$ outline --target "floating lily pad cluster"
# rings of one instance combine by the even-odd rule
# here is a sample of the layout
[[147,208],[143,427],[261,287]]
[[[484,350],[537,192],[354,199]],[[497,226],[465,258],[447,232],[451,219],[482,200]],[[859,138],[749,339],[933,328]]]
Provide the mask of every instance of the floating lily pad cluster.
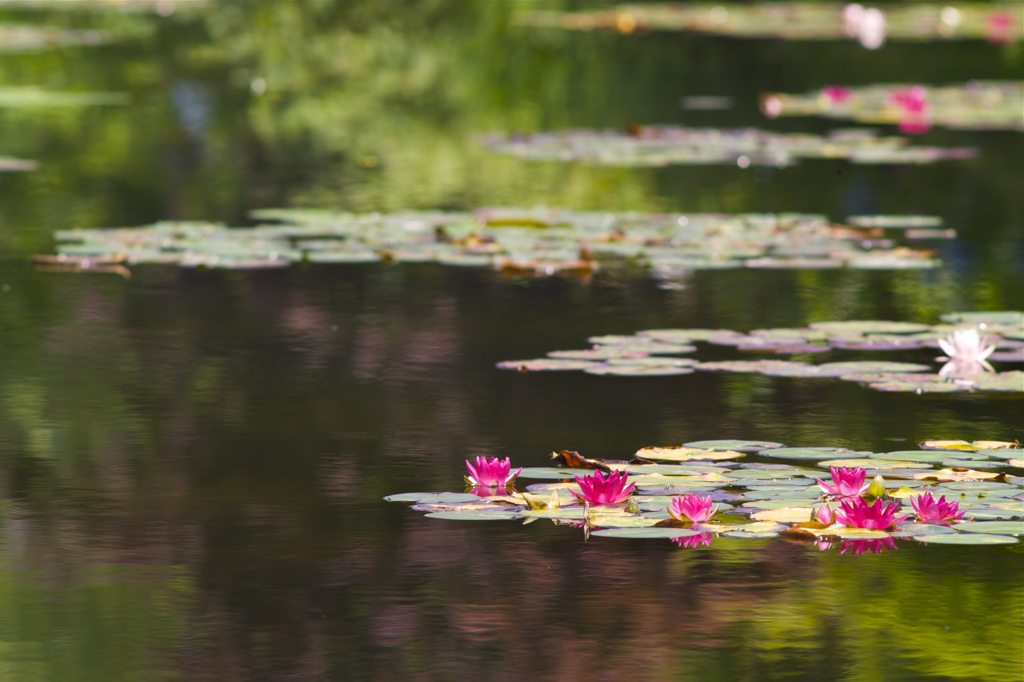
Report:
[[802,94],[770,93],[761,98],[762,109],[769,117],[812,115],[870,123],[913,125],[923,128],[933,125],[962,129],[1002,129],[1024,131],[1024,81],[979,81],[957,86],[935,86],[896,84],[884,84],[850,88],[832,86]]
[[37,161],[10,157],[4,157],[0,156],[0,172],[23,171],[27,171],[36,170],[39,165]]
[[609,166],[647,166],[729,164],[743,168],[754,166],[789,167],[804,159],[844,159],[856,164],[925,164],[943,160],[966,159],[976,155],[976,149],[908,145],[908,139],[900,136],[882,136],[870,129],[836,129],[825,136],[806,133],[780,133],[751,128],[727,129],[653,125],[649,126],[632,126],[626,130],[573,129],[529,134],[494,134],[483,136],[483,142],[491,151],[530,160],[555,161],[576,161]]
[[[708,545],[716,536],[759,539],[781,536],[798,541],[818,543],[820,550],[843,540],[843,551],[861,552],[897,549],[896,539],[909,539],[928,544],[1013,544],[1024,532],[1024,478],[1012,473],[1024,467],[1017,442],[936,440],[920,443],[921,449],[881,453],[857,451],[836,447],[790,447],[765,441],[713,440],[687,443],[681,446],[641,448],[630,461],[590,460],[574,452],[552,453],[553,467],[522,468],[518,478],[539,480],[518,490],[510,487],[472,487],[466,492],[396,494],[385,500],[409,502],[432,518],[469,521],[523,520],[525,524],[542,519],[586,529],[588,535],[627,538],[669,538],[684,546]],[[830,484],[820,485],[815,479],[829,479],[827,467],[837,467],[839,476],[875,481],[859,490],[887,509],[893,522],[884,529],[846,526],[830,519],[849,499],[839,497]],[[599,476],[627,476],[633,494],[620,504],[583,505],[586,493],[577,482],[595,471],[612,472]],[[674,497],[696,496],[719,505],[712,519],[689,523],[668,511]],[[948,521],[916,518],[912,498],[928,493],[950,510]]]
[[756,329],[746,334],[726,329],[651,329],[631,335],[609,335],[590,337],[590,349],[553,351],[543,358],[499,362],[497,368],[522,372],[572,370],[603,376],[665,376],[691,374],[697,371],[756,373],[771,376],[811,378],[832,378],[860,382],[876,390],[890,392],[943,393],[974,391],[1024,392],[1024,371],[989,372],[979,365],[970,375],[932,373],[932,365],[904,362],[878,361],[847,361],[816,363],[794,360],[772,359],[707,361],[677,357],[698,350],[694,343],[725,346],[760,354],[818,356],[834,350],[857,351],[919,351],[933,354],[947,337],[968,325],[977,330],[986,344],[997,348],[984,357],[995,363],[1024,363],[1024,313],[1015,311],[955,313],[942,317],[946,324],[932,325],[905,322],[867,321],[814,322],[805,328]]
[[121,105],[129,102],[131,97],[126,93],[112,92],[97,92],[49,91],[33,86],[5,86],[0,88],[0,108],[24,108],[111,105]]
[[19,24],[0,24],[0,53],[7,52],[32,52],[57,47],[77,45],[96,45],[106,41],[107,37],[101,32],[93,30],[71,30],[54,27],[38,26]]
[[755,268],[818,268],[907,269],[931,268],[940,264],[932,252],[897,245],[902,238],[945,238],[953,235],[942,230],[913,234],[880,226],[834,225],[825,216],[794,214],[648,214],[568,211],[549,209],[483,209],[475,213],[411,213],[356,215],[325,211],[270,209],[254,212],[257,219],[285,221],[281,224],[242,228],[195,222],[164,222],[138,228],[73,230],[57,232],[58,256],[37,256],[41,263],[90,267],[114,264],[172,263],[187,267],[234,268],[284,267],[292,263],[435,262],[448,265],[491,267],[510,274],[550,275],[563,272],[588,273],[603,265],[630,262],[649,267],[655,276],[668,279],[690,269]]
[[775,2],[738,5],[722,5],[710,3],[676,3],[624,5],[611,10],[566,13],[554,12],[529,12],[518,17],[521,24],[576,30],[613,30],[624,33],[648,30],[701,32],[747,38],[781,38],[791,40],[858,39],[867,47],[880,47],[881,43],[870,39],[879,34],[882,40],[930,41],[964,39],[984,39],[997,43],[1011,43],[1022,39],[1019,9],[998,3],[910,4],[888,4],[851,11],[847,3]]

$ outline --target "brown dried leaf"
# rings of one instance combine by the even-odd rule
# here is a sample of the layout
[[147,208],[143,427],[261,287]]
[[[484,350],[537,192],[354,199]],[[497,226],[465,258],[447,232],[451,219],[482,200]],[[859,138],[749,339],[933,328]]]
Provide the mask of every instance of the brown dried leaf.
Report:
[[611,473],[612,469],[603,460],[585,458],[576,451],[570,451],[564,450],[559,453],[552,452],[551,457],[556,463],[571,468],[593,469]]

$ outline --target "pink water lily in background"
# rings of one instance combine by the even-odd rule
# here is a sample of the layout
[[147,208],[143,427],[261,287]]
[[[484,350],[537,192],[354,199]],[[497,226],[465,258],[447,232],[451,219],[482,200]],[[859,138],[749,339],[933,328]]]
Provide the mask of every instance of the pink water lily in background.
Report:
[[825,525],[831,525],[835,523],[835,513],[829,506],[820,506],[816,508],[814,516],[815,520]]
[[946,501],[945,495],[935,499],[930,491],[921,495],[911,496],[910,502],[919,520],[927,522],[940,522],[958,520],[964,515],[964,511],[959,510],[959,503],[955,501]]
[[466,459],[468,474],[465,478],[467,485],[489,488],[503,488],[512,484],[521,472],[521,467],[512,473],[510,457],[500,461],[497,457],[476,456],[475,465]]
[[850,89],[845,87],[832,85],[823,88],[821,92],[831,103],[842,103],[848,101],[852,93]]
[[880,499],[876,499],[872,504],[868,504],[863,498],[857,497],[842,500],[840,508],[835,511],[836,522],[851,527],[875,530],[886,530],[895,526],[910,515],[896,516],[896,512],[900,509],[899,503],[885,503]]
[[890,103],[900,110],[901,114],[899,124],[899,131],[908,134],[920,134],[928,131],[931,127],[927,97],[927,90],[922,86],[916,85],[911,87],[893,92],[889,99]]
[[667,510],[670,516],[677,521],[702,523],[711,519],[718,509],[718,505],[712,505],[711,496],[685,495],[672,499]]
[[862,468],[830,467],[830,471],[832,479],[832,486],[820,479],[816,479],[822,491],[828,495],[840,498],[847,497],[859,497],[867,491],[869,485],[865,480],[866,471]]
[[690,548],[709,545],[714,534],[710,532],[703,532],[698,534],[684,537],[671,538],[671,541],[675,543],[681,548]]
[[1013,42],[1013,30],[1014,18],[1013,14],[1007,11],[999,11],[989,15],[987,23],[987,41],[994,44],[1009,44]]
[[615,471],[603,476],[601,471],[595,471],[592,475],[584,476],[575,476],[575,480],[581,489],[581,493],[570,491],[581,503],[585,502],[591,505],[617,504],[627,500],[635,487],[634,483],[625,484],[629,475],[623,471]]
[[843,542],[840,554],[844,554],[848,551],[855,555],[867,553],[875,554],[884,552],[890,552],[898,549],[896,542],[893,538],[877,538],[870,539],[847,541]]

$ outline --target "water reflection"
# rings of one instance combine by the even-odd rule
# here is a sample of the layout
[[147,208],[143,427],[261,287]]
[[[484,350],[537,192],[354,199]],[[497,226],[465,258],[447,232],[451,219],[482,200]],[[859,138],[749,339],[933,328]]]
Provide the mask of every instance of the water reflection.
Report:
[[[824,164],[765,175],[731,169],[616,170],[493,159],[465,140],[470,132],[677,121],[732,126],[757,123],[754,90],[804,91],[831,82],[886,80],[888,59],[902,64],[906,81],[925,81],[941,66],[948,81],[1012,75],[1013,61],[989,64],[974,47],[952,44],[921,53],[894,46],[872,54],[829,45],[734,44],[690,37],[541,36],[508,28],[509,3],[390,3],[220,3],[206,11],[73,21],[118,24],[139,38],[112,45],[0,59],[0,83],[24,83],[43,75],[53,89],[132,92],[131,106],[46,112],[0,111],[2,154],[40,159],[40,171],[0,177],[0,249],[0,320],[0,678],[18,680],[216,679],[220,680],[595,679],[909,679],[1005,680],[1020,679],[1021,547],[900,546],[900,552],[854,556],[780,541],[713,539],[711,545],[682,551],[669,542],[582,538],[579,530],[551,524],[465,524],[426,518],[380,498],[398,491],[446,490],[463,477],[463,460],[482,454],[540,466],[553,449],[619,459],[646,445],[730,437],[882,450],[901,437],[1019,438],[1019,401],[984,397],[882,395],[839,383],[712,375],[605,383],[589,376],[521,376],[492,369],[496,361],[580,346],[589,335],[660,327],[769,328],[835,318],[924,320],[952,310],[1020,308],[1019,138],[932,131],[937,143],[982,146],[983,162],[928,169],[844,169]],[[693,273],[683,289],[664,290],[628,271],[598,274],[589,286],[563,279],[523,280],[435,266],[306,267],[287,272],[224,273],[141,267],[132,278],[28,271],[23,256],[49,249],[52,230],[183,217],[241,222],[252,207],[313,204],[359,210],[545,203],[592,209],[843,212],[844,200],[888,212],[914,210],[942,214],[965,238],[940,254],[952,266],[938,273],[809,272]],[[679,111],[677,100],[694,91],[732,96],[733,111]]]
[[[42,642],[43,652],[67,638],[84,647],[93,632],[108,644],[88,650],[108,667],[60,654],[54,660],[99,674],[69,679],[117,679],[135,671],[176,671],[190,677],[370,679],[471,676],[485,663],[497,678],[575,678],[714,679],[739,669],[817,679],[837,675],[872,680],[881,651],[857,640],[883,631],[905,662],[900,674],[1010,680],[1021,658],[1005,647],[1005,626],[1020,614],[1020,547],[923,547],[849,543],[827,552],[778,540],[684,538],[685,552],[668,542],[583,538],[580,530],[541,522],[468,524],[428,518],[379,498],[402,490],[447,490],[465,474],[463,462],[478,455],[512,457],[518,465],[545,465],[548,451],[570,445],[588,455],[622,458],[640,446],[728,436],[889,450],[893,434],[913,440],[946,432],[972,439],[1015,432],[1016,401],[867,398],[839,382],[808,385],[766,377],[697,376],[684,394],[674,382],[628,381],[613,393],[595,390],[586,378],[507,375],[492,368],[499,358],[550,347],[575,347],[591,333],[673,325],[679,297],[711,303],[685,308],[694,327],[739,316],[763,327],[794,314],[783,296],[716,308],[714,292],[731,285],[732,275],[696,277],[687,292],[662,292],[649,282],[598,277],[592,286],[562,282],[510,283],[494,273],[373,266],[354,270],[314,268],[287,273],[195,273],[145,268],[133,282],[7,270],[6,315],[22,314],[26,324],[1,330],[8,353],[0,359],[3,471],[9,510],[2,543],[14,602],[0,611],[38,620],[7,621],[12,641]],[[952,637],[945,624],[983,655],[962,666],[934,645]],[[105,575],[110,602],[75,596],[95,593],[97,566],[129,566]],[[913,603],[924,632],[888,617]],[[3,659],[23,676],[45,656]],[[774,281],[787,291],[802,273],[788,273]],[[734,406],[726,398],[739,390],[751,398]],[[42,575],[46,591],[24,589]],[[836,660],[837,645],[852,653]]]

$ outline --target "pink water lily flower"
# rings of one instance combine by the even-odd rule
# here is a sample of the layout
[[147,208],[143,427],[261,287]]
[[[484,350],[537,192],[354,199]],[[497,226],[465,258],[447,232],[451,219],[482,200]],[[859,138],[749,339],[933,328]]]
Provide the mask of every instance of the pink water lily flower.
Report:
[[635,487],[634,483],[625,484],[629,475],[623,471],[615,471],[603,476],[602,471],[595,471],[592,475],[575,477],[575,481],[581,487],[581,493],[571,492],[581,503],[585,502],[591,505],[617,504],[627,500]]
[[919,520],[926,522],[938,522],[958,520],[964,515],[964,511],[959,510],[959,504],[956,500],[947,502],[944,495],[935,500],[931,492],[925,492],[924,494],[910,497],[910,502]]
[[820,479],[816,479],[822,491],[828,495],[840,498],[847,497],[859,497],[867,491],[869,485],[865,480],[866,471],[862,468],[830,467],[830,471],[832,479],[832,486]]
[[825,525],[831,525],[835,523],[835,513],[829,506],[821,506],[816,508],[814,516],[815,520]]
[[476,456],[475,465],[467,459],[466,464],[468,474],[465,478],[466,483],[471,486],[478,486],[486,488],[504,488],[513,483],[523,469],[519,468],[512,473],[510,457],[500,461],[497,457],[488,458],[483,456]]
[[698,534],[684,537],[671,538],[671,541],[675,543],[681,548],[690,548],[709,545],[714,534],[710,532],[703,532]]
[[881,499],[877,499],[871,504],[866,503],[863,498],[857,497],[842,500],[840,508],[835,511],[835,517],[837,522],[849,527],[877,530],[886,530],[895,526],[910,515],[895,516],[900,507],[899,503],[883,503]]
[[893,538],[877,538],[870,539],[847,541],[843,542],[840,554],[844,554],[848,551],[855,555],[863,554],[867,552],[873,554],[885,552],[890,552],[898,549],[896,542]]
[[672,499],[667,510],[670,516],[677,521],[701,523],[710,520],[718,509],[718,505],[712,505],[711,496],[685,495]]

